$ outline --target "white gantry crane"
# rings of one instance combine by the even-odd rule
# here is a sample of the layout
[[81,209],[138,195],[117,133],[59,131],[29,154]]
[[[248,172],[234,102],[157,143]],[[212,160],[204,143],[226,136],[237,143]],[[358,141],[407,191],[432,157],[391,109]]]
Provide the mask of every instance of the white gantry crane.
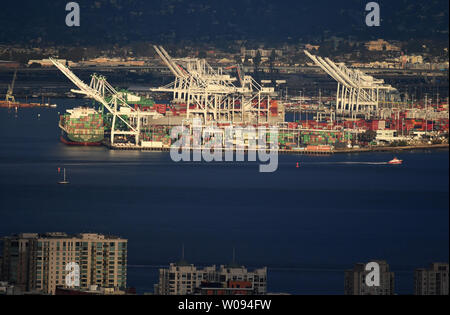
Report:
[[234,85],[237,80],[224,72],[221,68],[215,70],[203,59],[189,58],[173,59],[162,46],[153,46],[156,52],[175,77],[175,81],[163,87],[152,89],[157,92],[168,92],[173,94],[173,103],[186,104],[187,119],[200,118],[205,125],[217,122],[247,123],[257,124],[269,122],[271,99],[275,92],[273,88],[262,87],[250,76],[242,77],[239,72],[239,86]]
[[[157,112],[151,111],[142,112],[139,108],[134,108],[128,104],[124,98],[122,93],[118,92],[107,82],[105,77],[93,73],[90,85],[86,84],[81,80],[70,70],[66,66],[54,59],[50,58],[53,64],[70,80],[80,89],[78,90],[70,90],[74,93],[85,95],[103,105],[106,110],[112,114],[112,119],[110,143],[114,145],[116,135],[129,136],[134,136],[135,141],[135,145],[139,146],[141,132],[142,122],[148,118],[158,116]],[[123,124],[121,130],[118,125],[119,121]]]
[[6,102],[10,102],[15,103],[15,98],[13,94],[14,89],[15,85],[15,82],[17,78],[17,70],[15,70],[12,81],[10,85],[8,85],[8,89],[6,95]]
[[336,64],[328,58],[324,58],[310,54],[306,49],[305,54],[318,66],[334,79],[338,84],[336,96],[336,112],[345,115],[350,115],[365,114],[370,115],[377,112],[381,103],[385,101],[389,95],[398,91],[390,85],[385,84],[384,80],[374,78],[366,74],[359,70],[347,68],[343,63]]

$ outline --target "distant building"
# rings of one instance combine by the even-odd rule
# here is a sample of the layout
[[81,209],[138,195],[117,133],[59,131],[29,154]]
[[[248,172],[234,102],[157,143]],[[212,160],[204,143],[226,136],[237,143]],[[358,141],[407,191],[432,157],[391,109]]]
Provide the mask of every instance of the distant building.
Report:
[[421,268],[423,269],[416,269],[415,274],[414,280],[415,284],[415,295],[449,295],[449,263],[433,263],[429,269]]
[[[54,66],[50,59],[44,59],[40,60],[29,60],[28,62],[28,66],[30,66],[34,64],[37,64],[41,66],[42,67],[52,67]],[[68,61],[64,59],[57,59],[57,61],[70,67],[74,66],[76,64],[71,61]]]
[[7,282],[2,282],[4,281],[0,282],[0,295],[18,295],[22,294],[22,291],[18,288],[13,285],[12,285]]
[[20,67],[20,63],[12,61],[6,61],[0,60],[0,69],[15,69]]
[[80,289],[87,289],[94,285],[110,288],[125,288],[127,275],[127,240],[116,237],[109,237],[97,234],[83,234],[72,236],[62,233],[49,233],[45,234],[22,234],[3,238],[3,265],[1,279],[15,285],[24,291],[29,292],[35,290],[50,294],[54,294],[57,286],[66,286],[65,278],[68,273],[65,269],[66,265],[73,262],[80,266]]
[[245,267],[235,266],[225,266],[221,265],[218,271],[218,276],[219,282],[224,283],[239,281],[247,281],[252,283],[255,294],[260,295],[267,293],[267,269],[266,267],[259,269],[254,270],[253,272],[249,272]]
[[223,58],[219,60],[216,62],[219,64],[230,64],[235,62],[236,61],[227,58]]
[[366,271],[366,264],[361,263],[355,264],[354,268],[345,272],[345,295],[394,295],[394,273],[389,271],[389,265],[384,261],[374,261],[379,264],[380,268],[380,286],[376,287],[368,287],[366,284],[366,277],[369,273],[369,271]]
[[283,50],[277,49],[257,49],[247,50],[245,47],[241,48],[241,54],[243,57],[250,56],[251,58],[255,58],[257,56],[258,52],[260,53],[261,57],[269,57],[273,54],[271,53],[274,52],[276,56],[281,57],[283,56]]
[[411,56],[406,56],[407,58],[407,62],[413,64],[422,64],[423,62],[423,57],[419,55],[413,55]]
[[320,45],[316,45],[306,44],[305,47],[305,49],[309,51],[314,51],[312,50],[318,51],[320,49]]
[[245,267],[231,266],[220,266],[217,270],[216,266],[211,266],[203,268],[198,268],[193,265],[189,265],[185,263],[171,264],[168,269],[160,269],[159,283],[155,285],[155,294],[160,295],[179,295],[202,294],[207,294],[213,292],[220,294],[233,291],[244,291],[259,295],[267,293],[267,268],[257,269],[250,273]]
[[380,144],[385,143],[391,143],[397,141],[408,141],[409,139],[408,137],[399,135],[399,132],[396,130],[377,130],[377,132],[376,141],[380,143]]
[[80,62],[76,65],[81,66],[98,66],[117,67],[121,66],[126,67],[133,67],[144,66],[146,62],[143,60],[126,59],[114,58],[98,57],[100,58],[96,58]]
[[382,39],[379,39],[375,41],[370,41],[366,43],[365,42],[365,47],[370,51],[399,51],[401,50],[400,47],[393,45]]
[[411,67],[419,65],[419,66],[423,64],[424,62],[423,56],[419,55],[403,55],[399,57],[395,60],[400,64],[402,68],[407,68],[405,67],[411,68]]
[[3,245],[2,272],[0,275],[0,280],[8,282],[18,287],[23,291],[29,291],[33,288],[30,266],[31,263],[30,258],[30,251],[32,239],[37,237],[37,234],[25,234],[25,233],[18,236],[8,237],[3,238]]
[[1,281],[0,282],[0,296],[3,295],[15,295],[13,296],[21,295],[19,296],[26,295],[47,295],[43,293],[43,292],[35,290],[31,291],[24,291],[19,287],[13,284],[7,282]]
[[160,295],[186,295],[194,293],[195,288],[199,287],[202,281],[214,281],[215,266],[210,267],[206,267],[203,269],[198,269],[194,265],[190,265],[185,263],[179,263],[177,264],[170,264],[169,269],[160,269],[159,279],[159,283],[155,285],[155,294]]

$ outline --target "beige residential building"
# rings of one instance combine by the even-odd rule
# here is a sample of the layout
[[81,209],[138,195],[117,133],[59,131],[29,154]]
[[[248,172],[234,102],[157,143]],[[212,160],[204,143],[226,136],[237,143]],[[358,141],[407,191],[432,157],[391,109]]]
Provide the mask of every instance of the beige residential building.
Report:
[[54,294],[57,287],[67,287],[66,277],[72,270],[66,271],[66,265],[73,263],[77,264],[80,270],[79,289],[87,289],[94,285],[106,288],[125,288],[127,273],[127,240],[116,237],[109,237],[97,234],[83,234],[71,236],[64,233],[48,233],[46,234],[23,234],[4,238],[3,263],[2,280],[7,281],[19,287],[25,291],[39,291],[49,294]]
[[215,265],[203,268],[199,268],[185,263],[171,264],[168,269],[160,269],[159,283],[154,286],[156,295],[190,295],[195,293],[195,289],[200,287],[203,282],[221,283],[225,288],[228,281],[243,281],[252,283],[253,292],[259,295],[267,293],[267,268],[258,269],[250,272],[244,267],[236,266],[221,266],[217,269]]
[[394,295],[394,273],[390,271],[389,266],[386,261],[373,261],[379,264],[380,270],[380,285],[378,286],[370,287],[366,285],[366,277],[370,271],[366,271],[366,264],[361,263],[355,264],[354,269],[345,271],[345,295]]
[[416,269],[414,278],[415,284],[415,295],[449,295],[449,263],[433,263],[429,269],[422,268],[420,269]]
[[218,281],[221,283],[227,283],[228,281],[249,282],[253,284],[253,289],[256,295],[262,295],[267,294],[267,267],[266,267],[249,272],[245,267],[237,266],[223,266],[223,265],[219,267],[218,274]]
[[213,281],[215,278],[215,273],[216,269],[215,266],[198,269],[193,265],[191,265],[183,262],[175,264],[171,263],[169,268],[160,269],[159,283],[154,286],[155,295],[188,295],[194,293],[195,288],[199,287],[202,281]]

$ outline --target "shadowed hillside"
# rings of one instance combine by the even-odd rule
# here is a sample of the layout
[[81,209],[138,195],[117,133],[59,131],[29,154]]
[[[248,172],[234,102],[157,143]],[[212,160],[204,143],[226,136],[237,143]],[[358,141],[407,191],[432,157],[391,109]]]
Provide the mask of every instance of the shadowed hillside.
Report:
[[54,0],[44,1],[28,0],[3,2],[0,12],[0,43],[77,43],[126,43],[132,41],[142,41],[175,42],[183,40],[196,40],[206,42],[222,40],[249,39],[273,42],[281,42],[300,39],[318,39],[329,36],[354,36],[360,39],[368,39],[380,37],[391,39],[430,38],[444,38],[448,36],[448,0],[390,0],[378,1],[381,7],[382,27],[369,28],[364,24],[365,4],[369,1],[355,0],[338,1],[324,0],[276,0],[109,0],[84,0],[78,1],[81,7],[81,27],[69,28],[65,26],[65,6],[68,1]]

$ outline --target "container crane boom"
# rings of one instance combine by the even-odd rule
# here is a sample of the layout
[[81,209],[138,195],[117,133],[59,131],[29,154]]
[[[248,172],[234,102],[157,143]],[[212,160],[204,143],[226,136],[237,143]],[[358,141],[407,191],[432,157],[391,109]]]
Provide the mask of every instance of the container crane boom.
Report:
[[[85,95],[90,98],[93,99],[101,104],[113,115],[118,118],[134,132],[137,130],[129,124],[119,113],[117,110],[117,103],[116,106],[110,102],[107,101],[101,91],[104,91],[104,87],[111,92],[113,99],[115,103],[120,102],[122,106],[126,106],[133,110],[126,102],[123,98],[119,96],[117,92],[104,80],[103,84],[97,84],[93,85],[99,88],[95,90],[93,87],[89,86],[82,81],[71,71],[65,66],[53,58],[49,58],[55,66],[70,80],[81,90],[72,92]],[[97,78],[95,75],[93,79]]]

